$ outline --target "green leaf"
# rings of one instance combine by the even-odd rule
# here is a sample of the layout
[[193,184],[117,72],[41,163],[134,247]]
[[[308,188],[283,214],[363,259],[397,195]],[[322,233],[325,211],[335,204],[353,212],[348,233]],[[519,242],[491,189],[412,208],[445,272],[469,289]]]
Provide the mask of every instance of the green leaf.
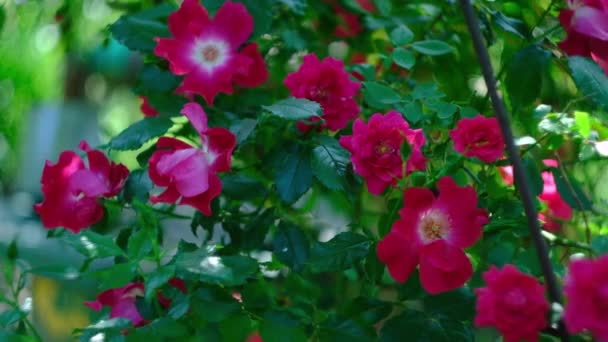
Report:
[[142,260],[152,249],[151,233],[146,226],[145,228],[140,229],[134,233],[129,237],[127,251],[130,260]]
[[310,155],[301,148],[291,148],[282,161],[280,166],[276,169],[274,177],[275,183],[280,197],[284,202],[291,204],[300,198],[305,192],[309,190],[312,183],[312,179],[313,175],[310,163]]
[[381,84],[377,82],[363,82],[364,90],[363,88],[363,93],[365,101],[371,106],[375,108],[383,108],[389,105],[394,104],[402,100],[401,99],[400,95],[394,90],[388,86]]
[[424,114],[421,105],[418,101],[414,101],[404,104],[401,103],[397,105],[398,109],[410,124],[415,124],[421,120]]
[[200,281],[212,284],[216,284],[226,286],[234,286],[243,284],[258,271],[258,264],[256,260],[249,257],[237,255],[229,256],[221,256],[209,255],[207,251],[202,249],[193,252],[183,253],[177,256],[175,264],[177,268],[178,272],[183,272],[197,277]]
[[295,13],[301,15],[305,14],[305,10],[307,9],[308,5],[306,1],[302,0],[277,0]]
[[240,173],[236,174],[230,174],[221,176],[222,184],[222,193],[231,199],[240,200],[245,200],[265,196],[268,191],[261,182],[256,179]]
[[500,241],[494,245],[488,254],[488,263],[501,267],[511,262],[514,256],[516,250],[516,246],[508,242]]
[[145,297],[148,301],[155,294],[157,289],[167,284],[169,280],[175,276],[176,267],[172,265],[170,266],[166,265],[156,269],[153,273],[147,274],[145,277]]
[[37,342],[37,341],[34,337],[21,335],[14,333],[6,331],[0,331],[0,341],[11,342]]
[[230,127],[230,131],[236,136],[238,145],[240,145],[248,139],[256,128],[258,121],[250,118],[245,118],[237,121]]
[[424,40],[415,42],[411,45],[414,50],[425,55],[436,56],[451,53],[454,51],[454,48],[448,44],[442,41],[436,40]]
[[13,262],[18,258],[19,252],[18,254],[17,240],[14,238],[7,247],[6,255],[8,260],[12,262]]
[[108,268],[92,273],[92,276],[99,279],[102,282],[99,286],[100,292],[108,289],[121,287],[126,285],[132,280],[136,273],[135,272],[136,267],[132,264],[128,263],[123,263],[121,264],[116,264]]
[[153,188],[153,183],[149,177],[147,169],[140,169],[131,171],[126,181],[122,195],[127,202],[133,202],[133,200],[137,200],[142,203],[146,203],[148,199],[150,190]]
[[390,0],[373,0],[375,7],[377,8],[381,15],[385,16],[389,16],[391,14],[392,10],[392,1]]
[[127,342],[156,341],[178,340],[178,338],[190,336],[187,328],[184,324],[167,317],[162,317],[142,327],[140,327],[129,332],[127,336]]
[[289,223],[281,222],[274,238],[273,245],[273,250],[276,257],[283,263],[291,268],[296,272],[300,271],[308,259],[310,251],[309,241],[301,230],[297,227]]
[[275,12],[272,10],[275,0],[236,0],[239,2],[243,3],[247,8],[249,12],[253,17],[254,21],[254,29],[252,34],[249,39],[254,39],[266,33],[271,33],[271,29],[273,20],[273,16]]
[[201,318],[208,322],[219,322],[240,311],[240,304],[235,299],[228,295],[214,289],[205,288],[201,288],[197,290],[193,300],[193,310],[199,314]]
[[408,27],[404,25],[401,25],[391,31],[390,35],[390,39],[393,45],[396,46],[401,46],[409,43],[413,40],[414,36],[414,34]]
[[329,241],[324,243],[316,243],[311,250],[309,259],[307,263],[314,271],[319,272],[338,271],[348,269],[368,254],[371,242],[366,236],[350,232],[344,232],[337,235]]
[[429,101],[424,104],[435,112],[440,119],[448,119],[454,116],[459,107],[451,103],[442,101]]
[[525,105],[531,104],[540,94],[542,83],[542,77],[544,73],[551,54],[546,50],[537,45],[532,45],[523,49],[516,53],[508,67],[505,83],[510,99],[518,104]]
[[432,82],[427,83],[421,83],[417,84],[411,94],[412,98],[416,100],[429,99],[436,99],[440,98],[445,97],[445,94],[441,92],[438,88],[437,84]]
[[141,147],[145,143],[152,139],[160,136],[167,132],[173,125],[173,123],[169,118],[163,117],[152,117],[150,118],[145,118],[135,123],[128,127],[108,143],[109,148],[116,150],[135,150]]
[[350,319],[341,319],[333,316],[322,323],[320,330],[319,341],[338,342],[358,342],[375,341],[375,330],[370,326],[358,321]]
[[221,322],[219,327],[222,338],[222,341],[246,341],[251,332],[252,323],[250,319],[245,315],[238,315],[238,314],[229,317]]
[[608,110],[608,78],[600,67],[592,60],[585,57],[573,56],[568,58],[568,62],[575,82],[577,86],[583,94],[605,110]]
[[591,242],[591,247],[594,253],[599,256],[599,255],[603,255],[608,253],[608,235],[601,235],[593,238]]
[[467,107],[463,107],[460,109],[460,113],[461,117],[466,118],[471,118],[476,116],[480,112],[476,109],[471,107],[465,106]]
[[575,123],[574,119],[570,118],[566,113],[547,113],[543,118],[538,125],[539,130],[543,132],[547,132],[552,133],[558,135],[570,133]]
[[263,315],[263,320],[260,326],[260,334],[264,342],[283,342],[287,340],[291,342],[305,342],[307,339],[301,323],[291,314],[285,311],[270,311]]
[[340,145],[336,139],[326,136],[319,136],[318,146],[312,150],[311,166],[314,176],[326,187],[331,190],[344,190],[344,182],[343,177],[345,176],[347,166],[350,160],[348,152]]
[[9,310],[0,313],[0,326],[5,327],[3,328],[8,328],[8,326],[13,324],[19,321],[27,316],[27,313],[17,308]]
[[387,317],[392,311],[392,304],[372,298],[361,297],[357,297],[350,303],[348,305],[344,312],[344,315],[363,321],[370,325],[375,324]]
[[143,94],[151,91],[156,92],[169,92],[175,89],[181,82],[180,78],[169,71],[161,69],[153,65],[145,65],[138,78],[138,84],[135,90],[136,93]]
[[305,120],[315,116],[320,116],[322,112],[321,106],[316,102],[305,99],[290,97],[269,106],[264,106],[262,107],[275,115],[284,119],[291,120]]
[[466,287],[461,287],[461,288],[440,294],[436,295],[431,295],[424,298],[424,307],[426,312],[438,315],[442,315],[450,319],[460,321],[471,321],[475,315],[475,295],[472,290]]
[[112,237],[105,235],[101,235],[87,229],[77,234],[64,234],[61,239],[74,248],[81,254],[89,258],[102,258],[114,256],[124,255],[124,251],[117,246]]
[[387,321],[380,332],[380,342],[404,341],[422,341],[445,342],[465,342],[473,341],[474,338],[470,323],[467,324],[441,316],[436,316],[425,314],[427,313],[407,309],[397,316]]
[[158,20],[165,17],[176,9],[170,4],[164,4],[139,13],[121,16],[116,22],[110,26],[110,31],[116,40],[132,50],[137,50],[145,52],[152,52],[156,45],[154,37],[169,37],[170,35],[167,25]]
[[276,218],[274,209],[271,208],[266,210],[251,221],[246,225],[243,231],[241,248],[245,250],[251,250],[260,249],[264,245],[264,241],[267,235],[269,230],[273,225]]
[[505,31],[510,32],[522,38],[526,38],[528,30],[524,22],[523,21],[505,16],[502,12],[498,11],[490,11],[491,16],[494,23]]
[[537,166],[535,159],[528,157],[522,159],[523,166],[528,178],[531,192],[533,196],[537,196],[541,194],[543,190],[543,185],[544,183],[540,171]]
[[399,47],[393,50],[392,54],[392,58],[395,63],[401,67],[407,69],[411,69],[415,65],[416,61],[415,55],[410,51],[404,48]]
[[552,168],[551,170],[559,193],[567,204],[571,207],[578,210],[591,210],[593,205],[590,199],[580,187],[579,183],[575,179],[568,175],[566,175],[567,179],[563,175],[559,168]]
[[580,135],[584,138],[589,138],[589,137],[591,133],[592,126],[589,113],[586,112],[576,111],[575,110],[574,115],[575,127]]
[[97,322],[82,329],[75,329],[75,332],[87,332],[91,334],[90,337],[97,333],[101,332],[118,331],[128,328],[132,325],[130,320],[125,318],[118,317],[106,320],[101,320]]

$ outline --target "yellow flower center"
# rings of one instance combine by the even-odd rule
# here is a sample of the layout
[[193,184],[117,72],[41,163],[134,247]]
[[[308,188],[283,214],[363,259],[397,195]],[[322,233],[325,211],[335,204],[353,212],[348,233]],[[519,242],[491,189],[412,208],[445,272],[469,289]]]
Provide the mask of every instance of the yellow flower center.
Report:
[[216,46],[211,45],[207,45],[202,49],[201,53],[204,60],[204,61],[209,62],[215,62],[218,57],[220,53]]
[[448,232],[449,228],[449,217],[442,212],[435,209],[431,209],[423,214],[419,224],[419,232],[423,242],[428,243],[440,239],[445,238]]

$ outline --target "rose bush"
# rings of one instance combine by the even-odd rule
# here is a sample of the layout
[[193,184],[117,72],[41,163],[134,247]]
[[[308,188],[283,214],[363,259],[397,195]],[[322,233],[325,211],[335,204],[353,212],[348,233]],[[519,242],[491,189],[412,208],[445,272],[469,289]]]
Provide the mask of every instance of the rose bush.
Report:
[[[436,0],[423,3],[376,1],[185,0],[177,6],[167,3],[126,13],[110,26],[111,37],[137,53],[143,62],[136,88],[143,118],[95,149],[81,143],[89,167],[75,151],[62,151],[57,163],[47,162],[41,177],[43,200],[34,207],[50,237],[70,245],[84,256],[84,264],[70,276],[97,280],[98,298],[85,304],[93,310],[93,323],[74,332],[83,342],[100,335],[108,340],[327,341],[491,341],[501,334],[507,342],[558,337],[562,321],[570,334],[608,339],[607,256],[606,198],[599,189],[581,181],[581,165],[600,163],[607,153],[597,146],[608,139],[608,79],[605,74],[606,1],[476,3],[477,12],[499,81],[499,91],[512,117],[516,145],[542,227],[541,237],[549,248],[549,267],[566,297],[562,305],[552,303],[518,190],[501,128],[488,98],[459,6]],[[131,170],[108,159],[135,150]],[[66,273],[34,268],[31,272],[64,277]],[[26,313],[16,321],[29,322]]]

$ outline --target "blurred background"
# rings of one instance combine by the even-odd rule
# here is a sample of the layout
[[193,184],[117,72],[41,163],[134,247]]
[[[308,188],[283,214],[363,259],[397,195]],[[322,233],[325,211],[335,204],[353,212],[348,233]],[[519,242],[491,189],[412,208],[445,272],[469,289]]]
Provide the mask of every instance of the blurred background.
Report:
[[[131,123],[141,118],[139,98],[132,92],[131,87],[141,65],[141,59],[107,36],[107,25],[113,22],[131,6],[150,6],[154,1],[58,0],[0,0],[0,247],[3,260],[6,246],[16,238],[20,258],[26,262],[28,268],[44,265],[73,265],[77,267],[83,262],[76,253],[46,238],[47,231],[43,229],[32,209],[33,204],[40,201],[40,175],[46,159],[55,161],[60,152],[67,149],[76,149],[80,140],[85,139],[93,146],[119,132]],[[73,328],[86,326],[89,320],[89,311],[81,303],[95,297],[94,284],[53,280],[43,277],[31,276],[21,298],[34,297],[33,319],[40,329],[45,341],[68,340]],[[124,153],[110,157],[132,168],[136,162],[131,155]]]
[[[80,267],[82,260],[76,252],[54,240],[49,240],[32,208],[34,204],[41,201],[40,176],[45,160],[55,161],[61,151],[75,148],[83,138],[95,147],[142,117],[139,97],[132,90],[143,63],[141,56],[131,52],[110,37],[107,27],[127,11],[151,6],[162,1],[146,0],[0,0],[0,267],[5,264],[6,250],[12,241],[18,242],[19,258],[26,263],[25,268],[51,265]],[[78,281],[63,281],[33,275],[28,280],[20,302],[33,303],[33,320],[46,341],[67,341],[73,329],[87,325],[91,312],[81,303],[93,299],[96,293],[95,284]],[[436,78],[450,98],[469,104],[472,90],[479,88],[480,76],[469,78],[477,69],[476,63],[462,63],[474,60],[468,42],[463,41],[459,55],[426,60],[415,72],[415,79]],[[594,233],[607,233],[606,215],[599,215],[608,211],[608,161],[594,156],[586,159],[584,164],[568,165],[583,188],[599,209],[590,224]],[[562,109],[567,106],[562,101],[576,95],[576,90],[571,79],[552,64],[550,81],[543,84],[543,99]],[[520,43],[507,33],[499,31],[491,50],[493,61],[498,65],[521,48]],[[336,232],[335,227],[345,227],[348,221],[335,215],[331,205],[317,203],[312,217],[330,220],[319,224],[330,234],[320,239],[326,240]],[[526,11],[513,14],[531,22],[535,22],[551,1],[543,0],[532,2],[518,1]],[[133,169],[138,167],[135,151],[112,154],[110,158]],[[463,21],[458,16],[438,15],[437,21],[464,33]],[[565,228],[573,239],[582,234],[581,217],[577,215]],[[583,159],[569,143],[562,151],[567,161],[579,161]],[[597,128],[601,139],[608,138],[608,128]],[[381,23],[368,20],[365,25],[377,28]],[[377,212],[383,208],[370,211],[370,217],[377,218]],[[454,69],[463,67],[469,69],[455,74]],[[0,294],[5,288],[0,276]],[[381,35],[377,29],[371,38]],[[329,53],[337,45],[329,45]],[[0,314],[4,310],[0,302]]]

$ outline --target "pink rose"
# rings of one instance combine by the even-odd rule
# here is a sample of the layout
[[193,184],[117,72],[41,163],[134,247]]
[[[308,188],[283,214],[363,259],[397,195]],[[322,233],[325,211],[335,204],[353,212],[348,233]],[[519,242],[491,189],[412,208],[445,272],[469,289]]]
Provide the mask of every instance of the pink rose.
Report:
[[422,153],[421,149],[425,142],[425,138],[421,129],[411,129],[400,113],[392,110],[385,115],[378,113],[372,115],[367,124],[360,119],[356,120],[353,126],[353,135],[341,137],[339,143],[352,154],[351,158],[355,172],[365,178],[369,192],[379,196],[387,186],[394,184],[403,177],[403,162],[401,154],[401,146],[406,140],[410,145],[412,150],[406,165],[406,173],[416,170],[423,170],[426,166],[426,160]]
[[498,122],[496,118],[486,118],[479,114],[472,118],[465,118],[460,120],[457,124],[456,128],[450,131],[450,136],[454,142],[454,149],[467,157],[475,157],[487,163],[493,162],[503,157],[504,143]]
[[[295,72],[291,73],[285,78],[284,83],[293,97],[307,99],[319,103],[323,110],[322,118],[327,122],[322,126],[334,131],[345,128],[349,121],[357,117],[359,111],[359,107],[354,98],[357,94],[361,86],[360,82],[352,81],[348,73],[344,70],[344,66],[342,62],[330,57],[325,58],[321,62],[314,53],[304,56],[303,62],[299,69]],[[305,127],[299,126],[300,130],[305,131]]]
[[604,0],[568,0],[569,8],[561,11],[559,15],[559,19],[567,34],[566,39],[558,44],[560,48],[570,55],[579,55],[593,58],[608,75],[608,3]]
[[188,117],[195,129],[199,132],[202,145],[199,149],[173,137],[161,137],[156,144],[157,150],[150,158],[149,177],[155,185],[166,188],[162,194],[149,197],[153,203],[178,203],[192,206],[207,215],[211,215],[210,202],[221,193],[222,185],[217,173],[230,170],[232,152],[236,145],[236,138],[231,132],[224,128],[208,128],[206,114],[199,104],[192,102],[185,105],[181,113]]
[[177,11],[171,14],[168,19],[168,26],[173,38],[156,38],[157,45],[154,51],[156,55],[169,61],[169,68],[175,75],[184,75],[183,81],[176,91],[187,95],[194,94],[200,94],[208,104],[212,104],[217,93],[233,94],[233,84],[245,87],[254,87],[264,83],[268,76],[268,72],[263,59],[256,44],[245,44],[253,31],[253,18],[243,4],[226,1],[219,9],[214,17],[210,19],[206,10],[198,0],[185,0]]
[[423,289],[432,294],[436,294],[457,288],[465,284],[472,276],[473,268],[463,249],[473,246],[482,235],[482,226],[488,223],[488,215],[486,211],[477,207],[477,194],[471,186],[460,187],[449,177],[442,177],[437,184],[439,195],[435,196],[431,190],[424,188],[409,188],[404,191],[404,207],[399,211],[400,217],[393,225],[390,232],[378,243],[377,250],[379,260],[386,265],[392,278],[399,282],[406,282],[412,272],[419,264],[420,278]]
[[591,332],[598,341],[604,342],[608,341],[608,255],[604,255],[595,260],[589,259],[581,259],[573,261],[569,265],[564,288],[566,299],[565,314],[564,318],[568,331],[572,333],[577,333],[587,330]]
[[[125,318],[131,321],[134,326],[142,326],[148,323],[141,315],[137,308],[136,303],[137,297],[143,297],[145,292],[143,283],[139,282],[128,283],[125,287],[110,289],[99,293],[95,301],[85,302],[85,305],[96,311],[101,310],[103,306],[109,306],[111,309],[109,318]],[[168,281],[168,284],[176,288],[186,295],[187,292],[186,285],[183,280],[177,278],[173,278]],[[170,307],[171,301],[164,296],[161,292],[157,292],[157,299],[165,309]]]
[[[573,210],[563,199],[557,189],[552,172],[548,171],[543,171],[541,174],[543,181],[543,190],[539,198],[542,202],[546,203],[547,207],[546,211],[539,213],[539,218],[545,223],[544,228],[551,231],[559,231],[561,228],[561,222],[571,220],[573,215]],[[555,167],[557,167],[557,162],[553,160],[544,160],[545,165]]]
[[94,301],[84,303],[92,309],[97,311],[101,310],[103,306],[109,306],[111,309],[109,317],[112,318],[125,318],[131,321],[134,326],[141,326],[146,324],[146,322],[139,312],[136,305],[136,298],[144,296],[144,285],[140,282],[133,283],[130,283],[124,287],[111,289],[101,292]]
[[54,165],[50,161],[46,162],[41,179],[44,200],[34,206],[34,210],[40,215],[44,227],[49,229],[63,227],[75,233],[103,219],[104,213],[103,205],[97,200],[101,197],[112,197],[117,195],[125,184],[129,171],[124,165],[111,162],[101,151],[91,149],[86,142],[82,141],[79,146],[86,153],[89,165],[88,169],[79,155],[72,151],[65,151],[60,154],[58,162]]
[[549,305],[544,294],[544,287],[533,277],[521,272],[514,265],[505,265],[501,270],[493,266],[482,275],[487,287],[475,289],[477,297],[476,314],[474,322],[476,326],[493,326],[503,335],[506,342],[517,342],[522,340],[537,341],[539,332],[547,326],[547,316]]
[[[573,211],[571,207],[564,201],[557,189],[552,172],[548,171],[543,171],[541,174],[543,181],[543,190],[539,198],[543,202],[547,205],[547,209],[539,213],[538,217],[544,224],[544,228],[550,231],[560,231],[562,222],[572,220]],[[511,166],[499,167],[499,173],[507,185],[512,185],[514,181],[513,176],[513,171]],[[542,161],[544,165],[550,167],[558,167],[557,161],[548,159]]]

